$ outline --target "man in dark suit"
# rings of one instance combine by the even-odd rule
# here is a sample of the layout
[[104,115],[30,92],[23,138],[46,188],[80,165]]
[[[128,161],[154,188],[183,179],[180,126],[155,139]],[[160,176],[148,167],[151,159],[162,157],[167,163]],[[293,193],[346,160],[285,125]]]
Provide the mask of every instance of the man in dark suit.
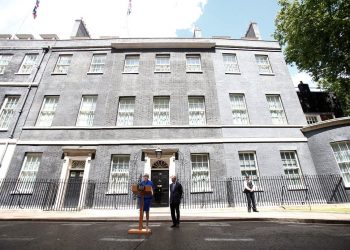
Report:
[[[180,210],[179,208],[181,200],[183,194],[183,190],[182,186],[177,180],[176,176],[175,175],[171,177],[172,182],[170,185],[170,207],[173,224],[171,227],[178,227],[180,222]],[[176,211],[176,216],[175,214]]]

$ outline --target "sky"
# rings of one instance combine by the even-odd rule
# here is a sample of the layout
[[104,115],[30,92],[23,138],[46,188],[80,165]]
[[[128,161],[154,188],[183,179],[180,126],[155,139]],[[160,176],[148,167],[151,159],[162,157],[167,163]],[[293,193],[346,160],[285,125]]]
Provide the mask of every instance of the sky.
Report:
[[[131,14],[127,15],[129,0],[40,0],[39,8],[37,8],[37,18],[34,19],[32,13],[36,0],[0,0],[0,33],[5,34],[32,34],[39,39],[39,34],[57,34],[62,40],[70,37],[73,26],[74,20],[82,18],[86,24],[91,36],[95,38],[103,36],[138,37],[192,37],[194,27],[199,27],[202,31],[202,37],[208,37],[222,35],[240,39],[245,33],[251,20],[257,22],[263,39],[273,41],[274,23],[279,7],[276,0],[131,0]],[[293,81],[295,85],[301,80],[314,86],[309,75],[289,66]]]

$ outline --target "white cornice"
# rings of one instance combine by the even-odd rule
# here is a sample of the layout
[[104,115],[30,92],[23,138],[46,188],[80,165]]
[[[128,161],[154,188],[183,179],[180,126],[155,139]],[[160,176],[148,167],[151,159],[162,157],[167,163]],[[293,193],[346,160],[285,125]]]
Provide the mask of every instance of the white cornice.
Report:
[[238,143],[284,143],[303,142],[307,142],[307,138],[300,137],[302,138],[210,138],[190,139],[192,138],[184,139],[150,139],[128,140],[87,140],[55,141],[27,140],[20,140],[16,143],[19,145],[66,145],[64,146],[73,145],[83,145],[87,146],[100,145],[147,145],[151,144],[162,145],[166,144],[170,145],[175,144],[203,144]]
[[242,128],[297,128],[301,129],[304,125],[208,125],[200,126],[180,125],[171,125],[167,126],[112,126],[94,126],[88,127],[66,126],[57,126],[45,127],[29,126],[23,127],[23,130],[102,130],[135,129],[206,129],[215,128],[219,129]]
[[307,126],[304,127],[300,130],[303,132],[308,132],[325,128],[333,127],[343,125],[350,125],[350,116],[346,117],[345,117],[333,119],[323,121]]
[[0,144],[3,144],[7,143],[12,144],[16,144],[17,143],[17,139],[0,139]]
[[0,87],[27,87],[31,85],[32,86],[38,86],[38,82],[0,82]]

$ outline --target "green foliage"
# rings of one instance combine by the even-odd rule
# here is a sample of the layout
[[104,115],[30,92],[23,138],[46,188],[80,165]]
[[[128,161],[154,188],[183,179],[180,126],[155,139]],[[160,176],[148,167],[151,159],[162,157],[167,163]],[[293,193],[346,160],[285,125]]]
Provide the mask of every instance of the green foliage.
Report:
[[335,93],[339,99],[346,114],[350,115],[350,0],[279,0],[280,10],[275,21],[276,30],[274,34],[275,39],[279,41],[281,45],[286,47],[284,51],[287,63],[295,63],[299,70],[306,71],[323,87]]

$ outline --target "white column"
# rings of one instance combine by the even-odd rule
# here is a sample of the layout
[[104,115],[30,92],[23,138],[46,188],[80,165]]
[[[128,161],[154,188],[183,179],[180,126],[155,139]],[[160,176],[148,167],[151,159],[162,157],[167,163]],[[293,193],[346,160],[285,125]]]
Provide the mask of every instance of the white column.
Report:
[[69,162],[70,158],[67,156],[65,156],[64,159],[62,168],[60,178],[60,180],[65,181],[66,179],[67,172],[69,164]]
[[90,156],[86,158],[85,163],[84,174],[82,182],[82,185],[80,193],[79,201],[78,205],[78,209],[83,209],[84,204],[85,200],[86,192],[88,183],[88,179],[91,162],[91,154]]
[[[170,156],[169,163],[169,177],[170,177],[176,174],[175,168],[176,166],[175,162],[175,158],[173,155],[171,158]],[[172,182],[170,178],[169,179],[169,185]]]
[[143,174],[146,173],[148,173],[150,176],[151,172],[151,168],[150,159],[149,157],[145,157],[146,162],[145,160],[144,170]]
[[54,207],[57,209],[57,208],[61,207],[63,199],[64,191],[65,187],[66,177],[69,165],[70,158],[67,156],[65,156],[64,159],[63,164],[59,181],[59,186],[55,203]]
[[2,157],[2,159],[0,171],[0,179],[2,179],[6,177],[8,169],[14,153],[16,146],[16,144],[2,144],[1,147],[1,151],[0,153]]

